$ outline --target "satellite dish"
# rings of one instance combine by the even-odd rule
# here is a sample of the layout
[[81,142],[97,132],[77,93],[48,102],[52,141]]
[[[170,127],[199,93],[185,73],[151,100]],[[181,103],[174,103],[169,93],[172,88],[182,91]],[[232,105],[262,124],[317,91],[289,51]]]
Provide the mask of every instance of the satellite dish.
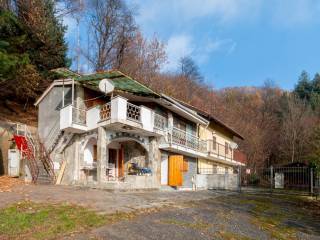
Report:
[[237,149],[238,147],[239,146],[235,143],[234,142],[230,143],[231,148],[233,149]]
[[99,83],[99,87],[100,91],[107,93],[107,94],[113,91],[114,90],[114,86],[109,79],[102,79]]

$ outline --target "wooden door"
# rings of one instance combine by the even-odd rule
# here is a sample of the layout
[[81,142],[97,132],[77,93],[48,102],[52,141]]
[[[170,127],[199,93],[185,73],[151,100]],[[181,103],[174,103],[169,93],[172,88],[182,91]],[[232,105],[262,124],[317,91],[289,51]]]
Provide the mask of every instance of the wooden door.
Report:
[[124,175],[124,149],[122,145],[121,147],[118,151],[118,175],[119,177],[123,177]]
[[181,155],[171,155],[169,158],[169,185],[172,186],[182,186],[183,180],[183,171],[182,173],[183,167],[183,156]]

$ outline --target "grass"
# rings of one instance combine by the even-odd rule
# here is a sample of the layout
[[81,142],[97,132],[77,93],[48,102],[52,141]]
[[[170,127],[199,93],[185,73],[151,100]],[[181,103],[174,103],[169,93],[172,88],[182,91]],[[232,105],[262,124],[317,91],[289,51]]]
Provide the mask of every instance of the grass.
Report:
[[[243,199],[238,202],[241,204],[251,205],[252,223],[259,227],[260,229],[269,233],[272,239],[296,239],[297,230],[293,227],[284,224],[285,220],[292,218],[299,218],[299,211],[293,213],[288,211],[283,207],[279,206],[279,204],[271,197],[266,197],[268,196],[263,197],[259,196],[260,197],[252,196],[248,195],[246,199]],[[297,198],[286,198],[292,202],[297,201]]]
[[105,216],[99,215],[82,207],[70,205],[62,205],[42,204],[30,202],[23,202],[15,204],[3,209],[0,209],[0,239],[4,238],[13,239],[48,239],[74,232],[78,232],[95,227],[103,225],[108,220]]
[[159,211],[159,209],[155,208],[126,213],[124,212],[117,212],[113,214],[103,215],[79,206],[67,204],[65,204],[33,203],[35,202],[25,201],[26,202],[17,203],[2,209],[0,209],[0,239],[54,239],[74,233],[80,233],[106,224],[110,224],[124,220],[129,220],[140,214],[144,214]]

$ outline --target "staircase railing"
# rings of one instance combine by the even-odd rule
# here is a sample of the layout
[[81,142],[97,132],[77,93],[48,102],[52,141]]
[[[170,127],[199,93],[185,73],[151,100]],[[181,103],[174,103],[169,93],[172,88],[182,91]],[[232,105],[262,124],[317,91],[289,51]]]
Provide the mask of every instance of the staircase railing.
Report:
[[27,160],[26,162],[29,168],[32,179],[32,182],[36,183],[39,173],[39,169],[37,164],[36,153],[36,149],[35,142],[30,131],[28,129],[26,125],[17,124],[16,127],[16,135],[15,139],[19,149],[22,153],[22,157],[26,159]]
[[54,125],[48,134],[43,140],[43,144],[49,154],[52,150],[53,150],[58,140],[61,133],[60,128],[60,119],[58,119],[54,124]]
[[[16,131],[16,135],[24,138],[25,143],[21,144],[20,150],[23,156],[27,159],[27,163],[31,173],[32,177],[32,182],[36,182],[39,174],[39,170],[38,161],[44,166],[45,170],[53,182],[56,178],[54,171],[54,165],[49,153],[44,145],[41,141],[37,133],[35,133],[35,138],[26,125],[17,124]],[[25,144],[25,149],[23,146]]]
[[42,143],[39,138],[39,152],[38,156],[43,165],[51,180],[53,183],[56,179],[56,176],[54,170],[54,165],[49,153],[48,152],[45,147],[43,143]]

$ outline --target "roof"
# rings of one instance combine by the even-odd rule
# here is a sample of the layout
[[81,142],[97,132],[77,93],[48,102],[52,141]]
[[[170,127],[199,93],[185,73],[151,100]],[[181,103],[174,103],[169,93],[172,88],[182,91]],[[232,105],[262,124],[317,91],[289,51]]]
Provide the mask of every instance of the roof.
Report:
[[184,102],[178,99],[170,97],[173,99],[177,101],[183,105],[195,111],[199,114],[207,119],[215,122],[223,127],[229,131],[235,136],[236,136],[241,139],[244,140],[244,138],[241,134],[236,131],[231,127],[221,121],[221,120],[214,116],[204,111],[199,109],[194,106]]
[[57,79],[65,79],[74,77],[78,77],[81,75],[77,73],[70,70],[66,68],[58,68],[56,69],[51,70],[52,73],[54,73],[54,77]]
[[75,78],[75,80],[84,85],[93,88],[97,90],[99,90],[99,82],[103,79],[108,79],[114,86],[115,90],[132,93],[139,95],[146,96],[160,97],[159,94],[158,94],[142,84],[121,72],[116,70],[110,70],[112,71],[100,72],[102,73],[97,73],[86,75],[82,75],[78,77]]
[[[107,79],[113,84],[116,91],[129,92],[137,95],[153,97],[160,98],[160,95],[147,87],[118,70],[113,70],[83,75],[74,72],[66,68],[59,68],[51,71],[57,74],[60,79],[67,79],[67,82],[63,80],[57,80],[51,84],[36,102],[36,107],[51,89],[53,87],[57,85],[62,85],[67,83],[71,83],[71,79],[73,79],[77,82],[87,87],[100,91],[99,86],[99,82],[103,79]],[[203,118],[213,121],[220,125],[229,131],[235,136],[239,137],[240,139],[244,139],[243,136],[227,125],[217,118],[197,108],[178,99],[161,94],[161,98],[162,97],[168,100],[173,101],[184,106],[186,111],[187,111],[191,114],[194,114],[198,116],[198,118],[204,120]]]

